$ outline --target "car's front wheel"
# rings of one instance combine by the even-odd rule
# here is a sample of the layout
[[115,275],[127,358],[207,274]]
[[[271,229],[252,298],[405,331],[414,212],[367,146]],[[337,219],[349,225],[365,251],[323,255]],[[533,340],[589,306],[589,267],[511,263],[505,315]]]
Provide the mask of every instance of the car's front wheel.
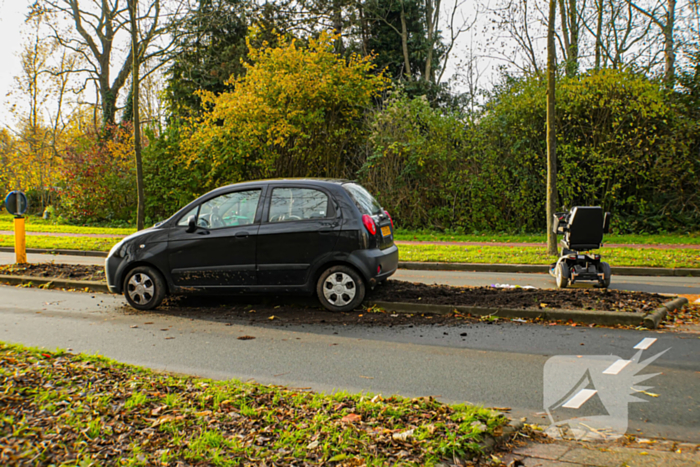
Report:
[[140,310],[150,310],[155,308],[161,303],[165,296],[166,290],[164,280],[158,271],[149,266],[140,266],[131,270],[126,276],[124,282],[123,292],[129,304],[133,307]]
[[341,265],[328,268],[320,275],[316,289],[319,300],[324,307],[331,311],[340,312],[349,311],[357,307],[363,301],[365,294],[365,285],[363,279],[354,269]]

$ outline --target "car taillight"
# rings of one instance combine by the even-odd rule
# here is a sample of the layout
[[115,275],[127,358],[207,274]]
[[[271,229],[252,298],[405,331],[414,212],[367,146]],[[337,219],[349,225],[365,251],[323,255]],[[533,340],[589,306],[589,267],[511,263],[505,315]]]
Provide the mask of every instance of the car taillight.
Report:
[[365,214],[365,215],[362,216],[362,220],[364,225],[370,234],[375,235],[377,232],[376,224],[375,223],[371,216]]
[[394,225],[393,220],[389,213],[387,212],[389,211],[385,211],[385,213],[389,218],[391,222],[392,230],[393,232],[394,228]]

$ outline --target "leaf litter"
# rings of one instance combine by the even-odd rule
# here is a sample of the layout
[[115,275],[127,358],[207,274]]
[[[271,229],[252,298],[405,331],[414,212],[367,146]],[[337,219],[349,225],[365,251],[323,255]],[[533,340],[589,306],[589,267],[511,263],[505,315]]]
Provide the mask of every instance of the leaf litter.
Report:
[[165,466],[246,465],[434,465],[442,461],[468,463],[477,460],[482,453],[478,443],[488,434],[499,433],[508,419],[492,410],[465,404],[447,406],[431,397],[415,398],[388,397],[342,393],[326,395],[304,390],[236,381],[216,381],[160,373],[98,357],[46,351],[0,343],[0,408],[0,465],[161,465]]

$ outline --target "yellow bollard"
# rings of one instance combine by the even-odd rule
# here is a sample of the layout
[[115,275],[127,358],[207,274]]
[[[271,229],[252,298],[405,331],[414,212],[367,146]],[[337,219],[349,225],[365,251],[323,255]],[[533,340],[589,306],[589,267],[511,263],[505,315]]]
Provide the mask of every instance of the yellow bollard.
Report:
[[16,263],[20,264],[27,263],[26,251],[25,228],[25,219],[22,217],[14,217],[15,246]]

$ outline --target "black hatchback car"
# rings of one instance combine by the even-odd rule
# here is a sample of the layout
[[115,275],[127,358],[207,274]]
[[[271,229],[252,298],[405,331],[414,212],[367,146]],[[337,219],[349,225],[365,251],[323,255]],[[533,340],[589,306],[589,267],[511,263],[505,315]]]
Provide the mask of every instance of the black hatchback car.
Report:
[[130,305],[141,310],[154,309],[169,294],[202,293],[226,294],[235,293],[285,293],[316,294],[323,306],[332,311],[350,311],[362,302],[365,292],[394,273],[398,264],[398,251],[393,239],[393,222],[390,216],[361,185],[345,180],[303,179],[281,179],[246,182],[226,186],[205,194],[179,211],[166,221],[127,237],[112,248],[106,261],[106,274],[110,292],[124,294]]

